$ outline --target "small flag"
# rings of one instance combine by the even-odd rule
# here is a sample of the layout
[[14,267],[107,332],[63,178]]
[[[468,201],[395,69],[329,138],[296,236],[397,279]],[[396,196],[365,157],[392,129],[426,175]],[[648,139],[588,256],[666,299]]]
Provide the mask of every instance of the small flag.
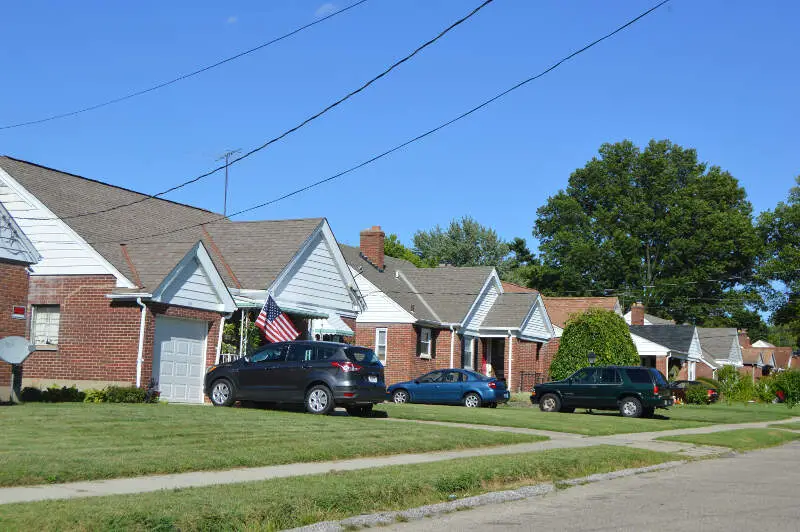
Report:
[[296,339],[300,334],[294,326],[289,318],[278,306],[272,297],[269,295],[262,309],[255,322],[256,326],[261,329],[267,339],[272,343],[284,341],[288,341]]

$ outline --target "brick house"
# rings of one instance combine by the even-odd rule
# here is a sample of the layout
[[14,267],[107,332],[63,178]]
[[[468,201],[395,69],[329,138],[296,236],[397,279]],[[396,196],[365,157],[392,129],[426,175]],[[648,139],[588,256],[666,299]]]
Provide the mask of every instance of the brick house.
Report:
[[[28,268],[39,261],[40,257],[36,249],[2,204],[0,204],[0,339],[12,336],[27,337]],[[0,402],[11,400],[12,366],[0,359]]]
[[505,291],[493,267],[458,267],[418,268],[410,262],[384,255],[384,232],[376,226],[360,233],[360,247],[340,246],[364,298],[365,310],[356,318],[356,340],[358,344],[374,348],[385,365],[386,379],[389,384],[411,379],[431,370],[454,367],[471,369],[506,380],[510,389],[519,390],[522,374],[534,371],[544,344],[552,338],[553,330],[541,297],[537,292],[515,293]]
[[737,334],[738,342],[742,355],[742,364],[738,365],[740,373],[751,376],[754,380],[769,375],[774,372],[792,369],[792,361],[793,355],[791,347],[778,347],[763,341],[752,343],[746,330],[738,330]]
[[326,219],[236,222],[209,211],[161,199],[9,157],[0,157],[0,202],[38,250],[42,258],[31,267],[27,295],[29,339],[37,348],[23,365],[24,385],[41,386],[52,384],[96,388],[111,384],[146,386],[153,379],[168,402],[203,402],[202,381],[206,368],[220,359],[224,323],[257,313],[269,293],[308,338],[312,319],[331,319],[354,324],[362,305],[362,298]]

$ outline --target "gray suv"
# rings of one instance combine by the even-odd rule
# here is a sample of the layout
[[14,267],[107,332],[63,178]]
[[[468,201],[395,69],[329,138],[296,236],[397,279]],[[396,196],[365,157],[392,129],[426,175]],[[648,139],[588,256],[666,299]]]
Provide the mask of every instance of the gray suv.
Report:
[[337,406],[345,407],[350,415],[367,415],[372,411],[373,405],[385,401],[384,368],[372,349],[332,342],[296,341],[268,344],[247,356],[229,363],[212,366],[205,376],[204,391],[215,406],[229,406],[238,400],[272,403],[287,403],[304,404],[307,411],[314,414],[328,414]]

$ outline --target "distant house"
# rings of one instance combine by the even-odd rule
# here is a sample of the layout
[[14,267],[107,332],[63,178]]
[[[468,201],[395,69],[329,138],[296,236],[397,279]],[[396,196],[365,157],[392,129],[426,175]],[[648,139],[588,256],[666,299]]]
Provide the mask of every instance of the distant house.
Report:
[[[0,202],[0,339],[10,336],[27,337],[27,321],[28,317],[27,306],[29,283],[29,267],[39,261],[41,257],[33,244]],[[0,401],[8,401],[11,397],[11,378],[12,366],[0,360]]]
[[[98,388],[110,384],[148,386],[152,379],[168,402],[203,403],[202,389],[206,368],[220,360],[225,321],[256,315],[270,293],[306,339],[311,335],[312,319],[353,326],[364,302],[326,219],[234,222],[218,214],[9,157],[0,157],[0,202],[42,257],[30,269],[27,298],[20,291],[13,301],[23,299],[29,313],[27,333],[37,349],[23,365],[24,385],[76,385],[83,388]],[[23,269],[14,268],[21,280]]]
[[738,330],[738,342],[742,351],[743,361],[743,366],[739,368],[741,373],[752,377],[756,379],[763,376],[767,376],[776,371],[782,371],[792,368],[793,355],[791,347],[777,347],[767,342],[759,341],[752,344],[746,330]]
[[360,232],[360,247],[342,245],[341,249],[352,271],[360,292],[364,298],[365,310],[356,318],[356,343],[373,348],[384,363],[387,382],[392,383],[414,378],[428,371],[453,367],[464,368],[505,379],[512,390],[519,389],[523,373],[532,372],[540,356],[542,346],[553,337],[554,332],[540,295],[536,292],[513,293],[506,290],[494,268],[441,266],[437,268],[417,268],[413,263],[384,255],[384,233],[378,225]]
[[719,366],[703,357],[700,341],[696,327],[688,325],[629,325],[631,336],[639,354],[643,366],[656,368],[669,378],[677,380],[694,380],[699,376],[713,377],[714,372]]
[[736,328],[714,328],[698,327],[697,329],[703,353],[705,359],[714,362],[719,368],[723,365],[731,365],[739,368],[743,366],[742,349],[739,343],[739,336]]

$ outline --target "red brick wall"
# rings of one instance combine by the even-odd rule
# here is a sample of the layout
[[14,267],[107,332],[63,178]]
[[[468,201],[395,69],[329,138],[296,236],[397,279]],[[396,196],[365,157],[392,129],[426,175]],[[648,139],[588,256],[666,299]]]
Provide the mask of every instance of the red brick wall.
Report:
[[[669,379],[669,373],[667,367],[667,357],[657,356],[655,365],[656,369],[660,371],[665,377],[665,378]],[[681,373],[685,374],[687,372],[686,363],[682,365]],[[683,376],[682,379],[686,379]]]
[[707,365],[701,362],[697,362],[696,367],[696,377],[714,378],[713,377],[714,370]]
[[[109,275],[90,276],[35,276],[31,278],[29,300],[30,304],[57,304],[61,307],[58,349],[35,351],[23,365],[25,378],[81,381],[90,380],[135,383],[141,309],[134,301],[118,302],[105,297],[115,287],[115,278]],[[142,385],[147,386],[152,373],[153,345],[155,333],[155,314],[208,321],[207,364],[214,364],[220,317],[218,313],[186,308],[152,304],[148,306],[143,354]]]
[[[26,306],[28,295],[28,273],[25,265],[12,263],[0,262],[0,338],[11,336],[26,336],[26,320],[12,319],[13,306]],[[0,361],[0,387],[10,386],[11,378],[11,366]]]

